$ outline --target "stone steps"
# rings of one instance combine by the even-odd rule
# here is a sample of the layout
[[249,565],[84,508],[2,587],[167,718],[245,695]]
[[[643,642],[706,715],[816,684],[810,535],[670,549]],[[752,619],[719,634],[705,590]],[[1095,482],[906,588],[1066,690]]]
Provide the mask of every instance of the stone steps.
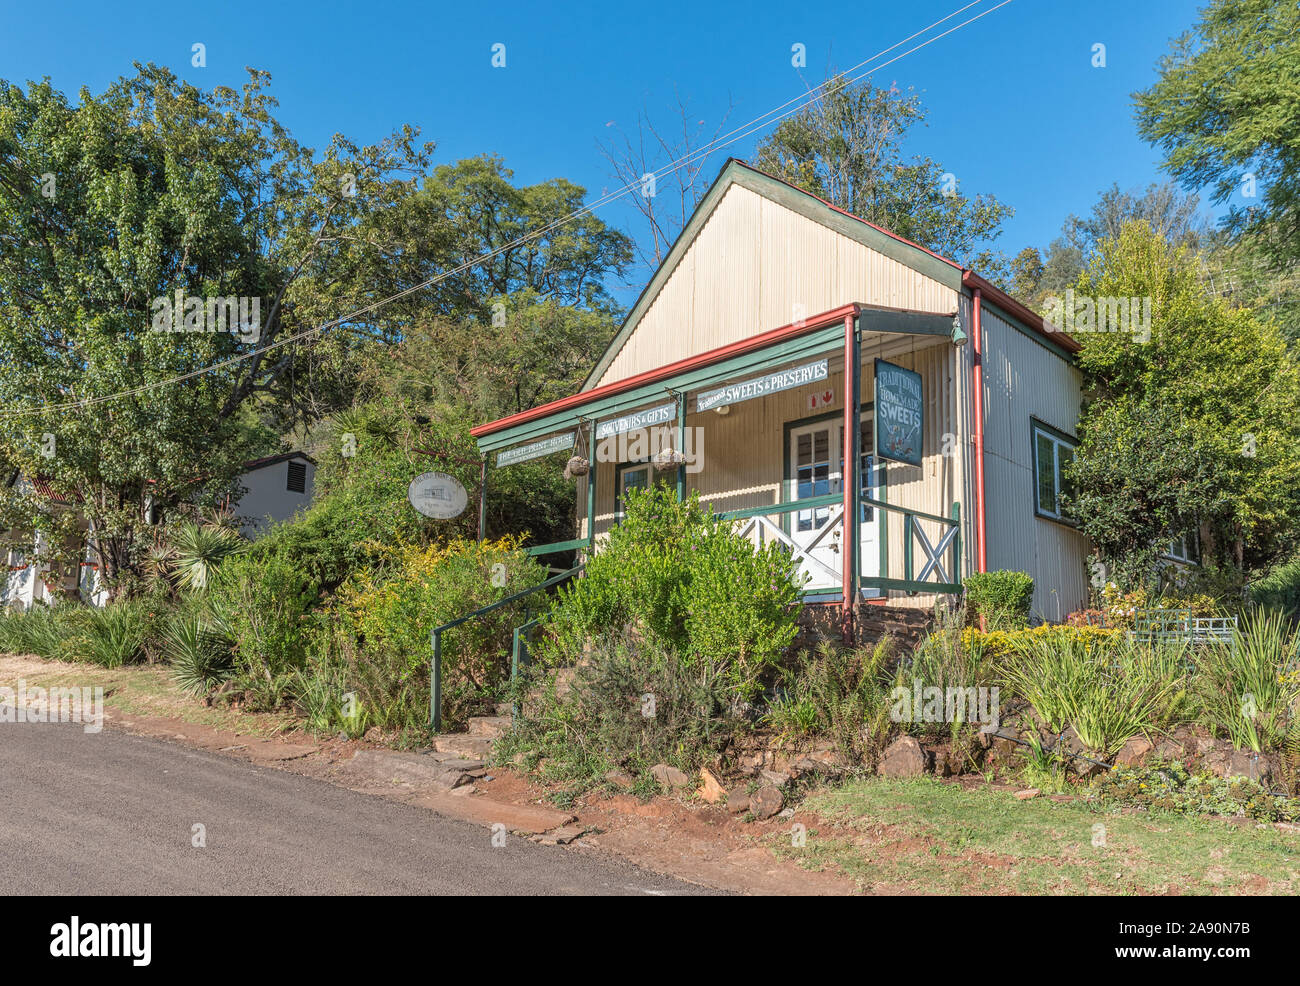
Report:
[[432,741],[433,750],[441,754],[447,754],[470,759],[487,759],[491,753],[493,737],[463,733],[457,734],[444,734],[435,736]]
[[499,738],[510,731],[513,722],[509,715],[498,715],[496,716],[482,716],[470,717],[468,721],[468,735],[493,739]]

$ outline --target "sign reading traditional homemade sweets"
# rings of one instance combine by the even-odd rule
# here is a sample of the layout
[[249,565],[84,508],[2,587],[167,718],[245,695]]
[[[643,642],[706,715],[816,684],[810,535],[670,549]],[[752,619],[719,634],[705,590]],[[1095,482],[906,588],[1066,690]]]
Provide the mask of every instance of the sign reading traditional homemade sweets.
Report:
[[876,455],[881,458],[919,466],[922,461],[923,396],[922,379],[918,373],[876,358],[875,363],[875,431]]

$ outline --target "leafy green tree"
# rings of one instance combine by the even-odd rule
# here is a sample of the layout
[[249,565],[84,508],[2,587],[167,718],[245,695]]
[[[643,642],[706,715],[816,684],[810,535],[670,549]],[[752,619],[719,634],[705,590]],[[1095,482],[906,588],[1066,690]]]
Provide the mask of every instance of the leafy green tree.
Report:
[[[377,344],[396,343],[412,324],[441,318],[466,327],[458,341],[484,337],[467,377],[488,366],[501,368],[491,394],[513,388],[515,405],[551,394],[554,381],[572,382],[572,363],[529,333],[571,325],[585,353],[612,334],[614,309],[604,284],[630,260],[630,242],[589,214],[562,221],[583,202],[584,189],[560,179],[518,189],[498,158],[478,158],[430,170],[431,147],[409,126],[371,147],[337,136],[319,153],[299,145],[276,119],[267,74],[253,71],[243,89],[200,90],[149,64],[97,95],[83,89],[76,104],[45,82],[22,87],[0,81],[0,416],[0,457],[29,477],[49,477],[51,484],[5,492],[0,509],[16,528],[46,528],[45,553],[73,561],[82,514],[92,523],[104,573],[115,588],[135,574],[153,537],[148,510],[228,493],[241,465],[289,430],[301,436],[313,421],[353,403],[359,358]],[[213,299],[247,299],[237,319]],[[496,333],[497,303],[514,316]],[[68,509],[40,491],[51,489],[76,506]],[[434,381],[447,393],[465,381]]]
[[1211,188],[1214,202],[1232,202],[1226,225],[1235,232],[1256,235],[1276,263],[1300,259],[1300,6],[1268,0],[1211,0],[1193,30],[1178,37],[1159,65],[1160,80],[1135,96],[1139,134],[1164,152],[1163,167],[1188,189]]
[[813,101],[784,121],[757,146],[757,166],[783,178],[860,217],[947,256],[970,263],[976,244],[994,239],[1012,210],[989,195],[962,195],[956,178],[930,157],[904,158],[903,145],[912,127],[924,123],[925,113],[917,94],[877,88],[868,83],[848,86],[845,75],[832,75]]
[[1233,309],[1203,291],[1190,249],[1172,247],[1145,222],[1124,225],[1118,238],[1105,241],[1075,288],[1084,296],[1151,298],[1151,335],[1147,343],[1128,333],[1083,334],[1079,364],[1084,376],[1084,403],[1079,426],[1080,445],[1071,472],[1075,491],[1067,497],[1068,508],[1107,562],[1119,567],[1132,582],[1150,578],[1162,547],[1194,529],[1199,530],[1203,561],[1247,572],[1266,567],[1291,547],[1300,513],[1300,427],[1293,410],[1300,402],[1300,370],[1276,324],[1245,309]]

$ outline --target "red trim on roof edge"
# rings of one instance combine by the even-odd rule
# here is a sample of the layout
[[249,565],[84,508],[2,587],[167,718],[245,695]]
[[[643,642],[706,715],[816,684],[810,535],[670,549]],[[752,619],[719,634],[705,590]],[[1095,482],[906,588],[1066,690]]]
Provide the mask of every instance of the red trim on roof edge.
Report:
[[1055,342],[1071,353],[1078,353],[1083,346],[1071,336],[1048,325],[1042,317],[1008,294],[970,270],[963,270],[962,280],[964,286],[972,290],[979,289],[984,297],[1020,320],[1039,334]]
[[610,396],[762,348],[839,322],[847,315],[857,315],[860,310],[858,303],[851,303],[811,317],[800,323],[793,323],[630,377],[574,394],[523,412],[472,428],[470,434],[476,438],[545,417],[605,397]]

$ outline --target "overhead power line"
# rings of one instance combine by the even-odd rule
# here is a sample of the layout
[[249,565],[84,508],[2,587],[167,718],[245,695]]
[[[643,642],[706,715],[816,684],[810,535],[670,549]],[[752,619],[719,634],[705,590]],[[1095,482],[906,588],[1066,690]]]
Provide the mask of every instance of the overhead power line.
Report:
[[605,194],[591,203],[456,267],[317,326],[275,340],[260,348],[236,355],[179,375],[109,394],[28,408],[13,408],[0,411],[0,419],[63,412],[78,412],[109,402],[124,399],[187,381],[278,349],[344,324],[485,263],[506,252],[527,244],[641,188],[646,179],[665,177],[794,113],[820,98],[855,84],[864,78],[1010,4],[1014,0],[1004,0],[983,10],[879,64],[866,66],[987,0],[972,0],[943,17],[853,66],[848,70],[765,113],[633,182]]

